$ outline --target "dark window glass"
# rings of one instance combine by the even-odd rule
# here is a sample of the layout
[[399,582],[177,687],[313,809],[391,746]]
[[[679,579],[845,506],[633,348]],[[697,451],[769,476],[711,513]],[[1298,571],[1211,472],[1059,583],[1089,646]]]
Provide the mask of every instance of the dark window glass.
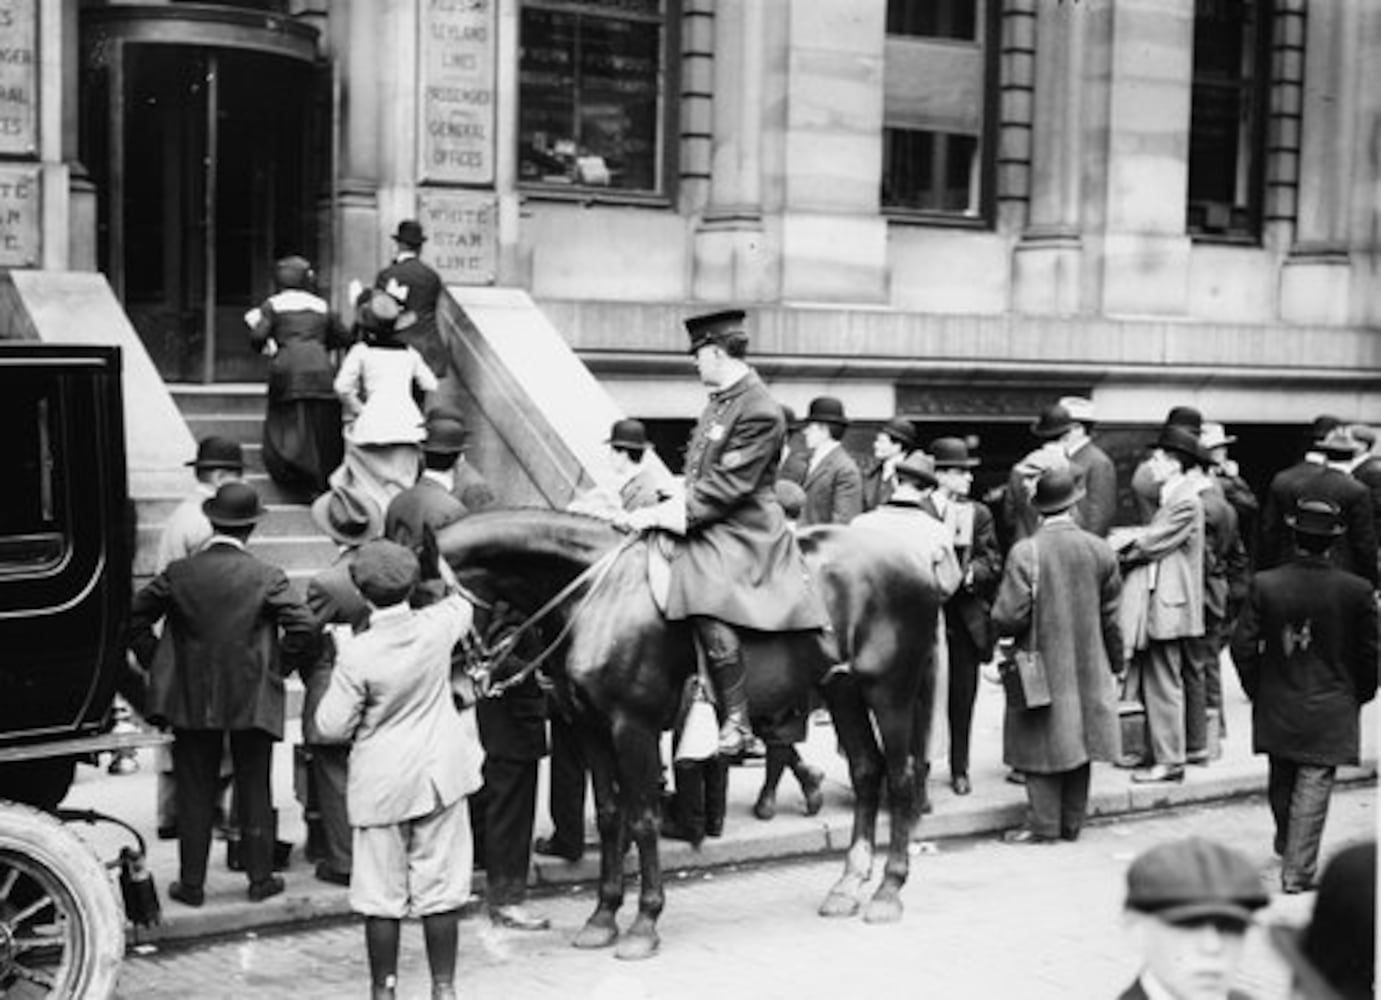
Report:
[[0,419],[7,432],[0,436],[0,462],[6,470],[6,485],[0,509],[0,573],[18,568],[29,569],[55,562],[63,552],[64,542],[59,523],[56,475],[60,403],[57,379],[40,377],[21,370],[0,375]]
[[1269,56],[1269,4],[1252,0],[1198,0],[1196,7],[1190,129],[1187,227],[1191,234],[1237,238],[1259,237],[1264,180],[1265,125]]
[[891,35],[972,40],[977,40],[979,0],[889,0],[887,8],[887,33]]
[[653,192],[662,190],[663,49],[666,33],[660,4],[655,0],[608,0],[602,3],[524,5],[521,22],[519,140],[519,176],[521,182]]
[[912,130],[886,128],[884,132],[884,203],[891,207],[921,211],[977,215],[980,207],[978,203],[979,143],[977,137]]

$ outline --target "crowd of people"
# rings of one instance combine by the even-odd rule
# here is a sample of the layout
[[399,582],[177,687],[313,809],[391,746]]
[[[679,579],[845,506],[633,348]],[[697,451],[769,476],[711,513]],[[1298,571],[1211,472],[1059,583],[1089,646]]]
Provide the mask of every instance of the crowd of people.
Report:
[[[981,669],[997,662],[1007,694],[1002,756],[1029,799],[1028,821],[1006,837],[1017,844],[1077,839],[1085,820],[1094,760],[1128,766],[1136,783],[1182,782],[1187,766],[1209,767],[1223,732],[1221,656],[1228,649],[1253,703],[1253,749],[1267,755],[1283,892],[1312,889],[1334,770],[1359,758],[1358,711],[1377,689],[1377,604],[1381,463],[1370,428],[1320,417],[1312,452],[1276,477],[1260,505],[1226,454],[1233,438],[1190,406],[1173,407],[1130,483],[1141,523],[1115,526],[1119,486],[1113,462],[1093,441],[1093,402],[1070,396],[1042,410],[1030,428],[1034,443],[993,499],[972,497],[977,439],[947,436],[923,443],[920,426],[898,414],[876,433],[870,461],[860,465],[842,444],[850,423],[838,398],[817,397],[799,421],[778,404],[748,363],[744,313],[730,310],[687,321],[690,350],[710,399],[691,437],[680,482],[654,471],[646,428],[634,419],[613,424],[601,484],[571,506],[633,530],[665,530],[677,537],[666,614],[689,622],[704,663],[686,692],[713,691],[720,722],[718,755],[677,764],[663,832],[695,842],[724,830],[727,766],[761,740],[768,764],[754,815],[771,820],[782,774],[797,776],[808,815],[821,808],[821,774],[797,753],[812,702],[772,719],[751,716],[738,630],[829,631],[802,568],[796,533],[827,522],[889,533],[944,598],[934,634],[935,683],[916,704],[916,786],[924,812],[931,761],[946,757],[952,793],[971,794],[970,743]],[[584,852],[585,770],[567,718],[550,708],[536,675],[490,700],[451,682],[451,650],[472,619],[447,565],[436,556],[435,532],[497,498],[464,459],[465,423],[438,401],[449,363],[435,329],[435,287],[421,277],[421,226],[405,221],[394,236],[403,252],[358,299],[353,337],[342,340],[297,257],[279,263],[279,291],[249,318],[255,339],[272,358],[264,456],[274,479],[313,496],[313,519],[340,547],[340,559],[309,582],[305,604],[294,599],[286,576],[244,547],[264,511],[233,442],[204,439],[193,462],[199,488],[167,524],[156,578],[134,600],[130,646],[148,675],[147,717],[172,729],[171,774],[160,799],[159,833],[179,839],[181,875],[168,894],[186,905],[201,905],[211,836],[227,775],[252,900],[283,891],[274,867],[268,759],[283,730],[284,676],[298,669],[307,688],[302,725],[315,795],[317,877],[350,886],[352,906],[363,915],[376,996],[393,995],[401,917],[422,916],[436,995],[451,996],[456,918],[474,866],[486,868],[489,915],[497,925],[524,930],[549,925],[524,905],[536,810],[537,773],[551,719],[553,836],[536,842],[538,852],[576,861]],[[337,370],[329,357],[349,345]]]

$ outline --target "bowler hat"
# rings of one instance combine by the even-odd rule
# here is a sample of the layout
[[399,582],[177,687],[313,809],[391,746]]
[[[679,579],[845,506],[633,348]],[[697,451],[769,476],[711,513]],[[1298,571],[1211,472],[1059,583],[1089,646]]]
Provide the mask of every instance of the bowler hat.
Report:
[[376,539],[359,546],[350,565],[350,575],[356,586],[371,604],[381,607],[397,604],[408,598],[420,575],[420,566],[417,557],[409,548],[386,539]]
[[690,342],[688,353],[694,354],[704,345],[714,343],[722,346],[735,338],[746,339],[745,323],[746,311],[737,309],[732,309],[703,314],[687,318],[684,323]]
[[214,496],[203,501],[202,511],[213,526],[222,527],[241,527],[255,524],[262,516],[264,512],[262,501],[253,487],[241,481],[231,481],[221,485]]
[[1297,501],[1294,512],[1286,515],[1284,519],[1288,527],[1298,533],[1326,537],[1340,536],[1346,529],[1342,523],[1340,507],[1331,501],[1320,498],[1301,498]]
[[894,417],[886,422],[879,431],[907,450],[912,450],[917,446],[915,428],[911,421],[901,417]]
[[311,505],[311,515],[318,528],[340,545],[357,545],[382,535],[384,517],[377,503],[370,498],[345,487],[336,487],[322,494]]
[[1184,923],[1206,918],[1219,917],[1249,923],[1254,911],[1268,904],[1268,898],[1255,867],[1249,859],[1236,850],[1203,838],[1192,837],[1152,847],[1135,859],[1127,871],[1126,908],[1155,915],[1168,923]]
[[1311,441],[1320,442],[1335,428],[1343,422],[1337,417],[1332,415],[1324,414],[1316,417],[1311,423]]
[[645,426],[641,421],[631,418],[617,420],[612,426],[607,444],[613,447],[640,451],[644,451],[649,445]]
[[972,469],[982,464],[978,458],[970,456],[966,441],[957,437],[940,437],[931,442],[928,451],[934,458],[936,469]]
[[824,396],[815,398],[810,401],[804,423],[819,423],[838,426],[846,426],[849,422],[845,414],[843,403],[835,397]]
[[1072,470],[1067,467],[1049,469],[1042,473],[1037,481],[1030,505],[1043,514],[1053,514],[1061,512],[1076,504],[1085,494],[1084,488],[1076,483]]
[[921,451],[913,451],[897,464],[895,471],[898,479],[905,479],[921,487],[933,487],[939,484],[935,472],[935,459],[930,455]]
[[406,219],[400,221],[394,234],[392,234],[392,239],[401,244],[412,247],[419,247],[425,242],[427,238],[419,221],[414,219]]
[[1207,451],[1217,448],[1225,447],[1235,442],[1237,438],[1226,433],[1225,427],[1222,423],[1214,422],[1205,422],[1202,428],[1200,440],[1201,447]]
[[1196,464],[1205,465],[1211,460],[1199,441],[1198,432],[1185,426],[1166,423],[1162,428],[1155,442],[1155,447],[1165,451],[1175,452],[1189,459]]
[[1323,439],[1317,442],[1317,447],[1326,457],[1336,459],[1348,459],[1356,456],[1364,449],[1354,436],[1351,429],[1348,425],[1339,425],[1328,432]]
[[1337,996],[1345,1000],[1369,1000],[1374,997],[1377,844],[1374,838],[1342,849],[1328,862],[1321,878],[1310,921],[1303,929],[1276,924],[1269,929],[1270,941],[1293,970],[1297,982],[1305,988],[1298,995],[1313,997]]
[[1181,405],[1173,407],[1168,411],[1165,421],[1165,425],[1187,428],[1197,435],[1202,431],[1204,420],[1201,412],[1194,407]]
[[1072,419],[1080,423],[1091,424],[1095,422],[1094,407],[1092,400],[1082,396],[1067,396],[1059,399],[1058,404],[1064,407]]
[[218,468],[243,470],[244,462],[242,447],[238,442],[219,436],[212,435],[199,440],[196,458],[184,464],[199,469],[211,469]]
[[459,455],[464,449],[467,433],[463,419],[457,414],[441,408],[429,412],[426,418],[425,429],[425,438],[421,446],[425,453]]
[[1037,419],[1031,426],[1031,433],[1038,438],[1047,439],[1056,438],[1061,436],[1074,426],[1075,422],[1068,410],[1062,405],[1057,403],[1046,407],[1040,411]]
[[806,495],[804,489],[796,482],[786,479],[777,479],[774,484],[774,494],[786,517],[793,520],[799,518],[806,502]]

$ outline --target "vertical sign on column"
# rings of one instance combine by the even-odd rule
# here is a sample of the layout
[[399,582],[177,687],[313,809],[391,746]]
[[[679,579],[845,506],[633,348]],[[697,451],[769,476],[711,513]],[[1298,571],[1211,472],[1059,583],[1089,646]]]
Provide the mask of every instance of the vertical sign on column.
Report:
[[0,0],[0,155],[34,155],[37,151],[37,103],[36,0]]
[[0,165],[0,267],[34,267],[40,258],[40,179],[38,166],[17,164]]
[[456,184],[489,185],[494,178],[494,56],[495,12],[493,0],[422,0],[423,6],[420,70],[421,74],[421,180]]

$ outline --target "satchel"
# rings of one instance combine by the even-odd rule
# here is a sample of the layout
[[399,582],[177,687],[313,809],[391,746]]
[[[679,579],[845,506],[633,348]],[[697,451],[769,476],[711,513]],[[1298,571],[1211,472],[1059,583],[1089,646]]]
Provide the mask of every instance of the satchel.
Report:
[[1038,613],[1037,602],[1039,578],[1039,555],[1033,538],[1032,546],[1035,565],[1033,572],[1031,600],[1031,624],[1028,649],[1015,649],[1011,659],[1003,662],[1000,667],[1002,680],[1009,704],[1014,708],[1028,710],[1050,706],[1052,700],[1046,668],[1037,646],[1037,625]]
[[704,761],[715,757],[718,752],[719,724],[715,710],[706,691],[705,684],[702,678],[697,677],[693,685],[691,700],[676,746],[674,757],[677,762]]

